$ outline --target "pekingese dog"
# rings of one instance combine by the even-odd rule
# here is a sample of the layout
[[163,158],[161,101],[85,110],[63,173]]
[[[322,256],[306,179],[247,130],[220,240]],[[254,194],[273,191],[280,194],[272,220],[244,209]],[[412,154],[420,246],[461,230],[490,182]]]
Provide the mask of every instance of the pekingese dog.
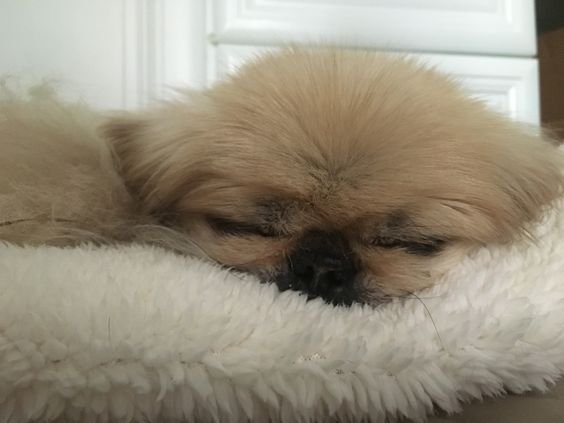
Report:
[[0,108],[0,239],[20,244],[76,245],[85,242],[148,242],[208,259],[277,284],[279,288],[296,290],[334,304],[376,303],[430,286],[435,277],[472,248],[483,245],[513,242],[526,234],[526,228],[563,189],[562,157],[547,138],[487,110],[481,103],[467,98],[452,80],[409,59],[382,54],[334,49],[293,48],[262,56],[241,68],[239,72],[208,90],[184,95],[147,111],[103,117],[79,105],[66,105],[39,91],[32,100],[23,100],[5,90]]

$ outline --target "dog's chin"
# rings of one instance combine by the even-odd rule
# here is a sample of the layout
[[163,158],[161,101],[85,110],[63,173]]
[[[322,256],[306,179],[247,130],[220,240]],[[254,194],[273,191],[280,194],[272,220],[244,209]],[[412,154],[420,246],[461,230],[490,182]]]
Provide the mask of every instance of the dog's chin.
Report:
[[319,287],[314,295],[310,286],[302,280],[286,272],[281,272],[273,276],[272,280],[280,291],[285,291],[289,290],[296,291],[307,297],[308,300],[320,298],[326,303],[338,306],[350,306],[355,303],[364,304],[370,303],[374,305],[378,304],[375,300],[374,296],[369,296],[366,288],[364,288],[362,282],[356,278],[348,283],[347,286],[340,286],[336,284],[326,287]]
[[234,268],[238,273],[251,275],[258,279],[260,283],[275,285],[280,292],[291,291],[303,297],[308,301],[315,300],[319,300],[331,305],[348,307],[355,304],[360,305],[374,307],[387,303],[398,297],[408,297],[412,293],[397,294],[393,295],[386,292],[372,281],[370,277],[363,276],[359,276],[347,282],[346,286],[332,286],[325,289],[317,289],[313,295],[310,284],[298,278],[290,272],[284,271],[260,270],[243,270]]

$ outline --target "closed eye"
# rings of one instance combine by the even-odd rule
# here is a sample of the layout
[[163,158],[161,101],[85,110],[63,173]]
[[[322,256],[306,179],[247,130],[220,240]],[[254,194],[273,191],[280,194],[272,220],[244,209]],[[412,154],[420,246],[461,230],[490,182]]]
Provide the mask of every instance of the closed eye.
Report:
[[430,237],[432,238],[426,238],[422,240],[411,240],[387,238],[375,238],[371,243],[372,246],[388,249],[401,249],[410,254],[421,255],[426,256],[431,255],[440,251],[445,247],[446,241],[443,239]]
[[225,235],[252,235],[264,237],[278,237],[280,234],[272,228],[265,225],[256,224],[247,222],[242,222],[216,216],[208,216],[207,220],[209,224],[215,231]]

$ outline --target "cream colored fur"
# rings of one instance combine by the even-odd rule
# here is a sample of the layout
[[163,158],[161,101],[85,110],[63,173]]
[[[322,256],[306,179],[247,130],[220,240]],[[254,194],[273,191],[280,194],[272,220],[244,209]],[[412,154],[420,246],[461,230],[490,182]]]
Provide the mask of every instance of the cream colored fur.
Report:
[[349,300],[375,303],[426,287],[455,259],[481,245],[513,242],[525,234],[525,229],[562,191],[561,159],[547,136],[494,114],[480,103],[467,98],[454,81],[409,59],[381,54],[349,50],[296,48],[266,55],[244,66],[239,73],[200,93],[182,93],[176,100],[139,112],[102,117],[82,105],[67,105],[37,88],[29,101],[4,90],[0,104],[0,239],[21,244],[77,245],[88,240],[100,243],[151,242],[279,282],[288,275],[295,279],[291,265],[293,253],[311,248],[304,243],[313,232],[340,238],[359,271],[342,291],[351,293]]

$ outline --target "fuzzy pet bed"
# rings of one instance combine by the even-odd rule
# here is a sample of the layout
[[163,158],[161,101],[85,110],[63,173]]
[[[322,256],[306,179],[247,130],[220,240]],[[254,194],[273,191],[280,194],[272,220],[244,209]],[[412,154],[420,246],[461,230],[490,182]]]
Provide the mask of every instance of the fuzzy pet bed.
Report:
[[318,301],[307,302],[294,292],[279,293],[274,288],[196,260],[145,247],[94,249],[19,248],[0,244],[0,422],[59,421],[159,421],[282,422],[383,420],[404,416],[420,421],[437,407],[450,412],[461,411],[461,402],[509,391],[546,390],[564,370],[564,207],[549,216],[537,228],[538,242],[497,249],[483,249],[456,268],[436,287],[420,294],[421,301],[409,298],[374,309],[366,307],[335,308]]

